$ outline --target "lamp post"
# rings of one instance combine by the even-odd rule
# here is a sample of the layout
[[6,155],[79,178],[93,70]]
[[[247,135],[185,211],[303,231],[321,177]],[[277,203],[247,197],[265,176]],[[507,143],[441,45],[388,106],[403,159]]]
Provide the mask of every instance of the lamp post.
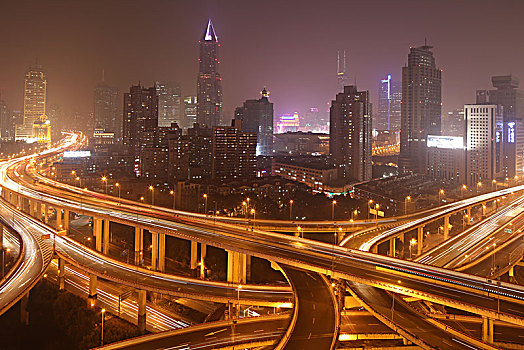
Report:
[[336,200],[333,200],[332,203],[332,221],[336,220],[335,219],[335,205],[337,204]]
[[292,209],[294,201],[291,198],[289,201],[290,206],[289,215],[289,220],[292,221]]
[[464,183],[461,188],[461,196],[464,197],[464,190],[467,190],[467,187]]
[[414,238],[412,238],[409,243],[410,243],[409,248],[410,246],[410,259],[412,259],[412,248],[416,243],[417,245],[417,240]]
[[104,343],[104,321],[106,309],[105,311],[104,307],[101,311],[101,343],[102,347]]
[[79,183],[79,187],[82,187],[81,180],[81,178],[77,176],[76,179]]
[[120,185],[118,182],[114,185],[118,188],[118,197],[120,203],[121,197],[121,190]]
[[250,211],[250,212],[253,216],[252,231],[254,230],[255,222],[256,218],[255,217],[256,213],[254,208],[253,207]]
[[203,197],[205,201],[205,206],[204,208],[205,212],[206,217],[207,215],[207,206],[208,196],[207,194],[203,194]]
[[106,183],[105,184],[105,192],[107,195],[107,188],[108,184],[107,182],[108,180],[106,176],[104,176],[101,178],[102,182]]
[[372,208],[372,206],[371,206],[373,202],[373,200],[371,199],[368,201],[369,205],[367,209],[368,209],[367,212],[368,210],[367,217],[369,220],[370,216],[371,215],[369,215]]
[[407,213],[407,209],[408,203],[411,199],[411,196],[408,195],[405,200],[405,212],[404,214],[406,217]]
[[151,190],[152,201],[152,205],[154,205],[154,188],[151,184],[149,187],[150,192]]
[[303,237],[301,233],[301,226],[298,226],[297,229],[297,236],[299,237]]
[[246,209],[247,208],[248,211],[249,207],[250,199],[248,196],[246,199],[247,205]]
[[375,205],[375,210],[376,222],[377,227],[378,225],[378,213],[379,205],[377,202]]
[[358,213],[358,210],[354,209],[356,210],[352,211],[352,212],[351,220],[349,221],[353,222],[355,219]]
[[172,190],[170,191],[170,195],[174,196],[173,197],[173,204],[172,209],[175,210],[176,200],[175,192],[176,191]]
[[441,189],[439,191],[439,203],[438,205],[440,206],[442,202],[442,198],[441,200],[442,195],[444,195],[444,191],[445,190]]
[[476,187],[477,185],[476,190],[478,194],[479,192],[479,188],[482,187],[482,183],[479,181],[478,183],[477,181]]
[[494,178],[492,181],[492,191],[496,191],[497,189],[497,182]]

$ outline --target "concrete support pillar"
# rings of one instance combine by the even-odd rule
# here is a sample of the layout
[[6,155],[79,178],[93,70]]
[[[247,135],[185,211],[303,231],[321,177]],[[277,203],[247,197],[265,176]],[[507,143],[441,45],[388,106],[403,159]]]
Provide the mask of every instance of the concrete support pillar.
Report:
[[190,259],[190,269],[193,270],[197,268],[198,264],[198,243],[194,241],[191,241],[190,244],[191,244]]
[[29,201],[29,215],[33,217],[35,217],[35,202],[30,200]]
[[42,218],[42,203],[37,203],[37,208],[35,217],[39,220],[43,219]]
[[493,344],[494,338],[493,320],[486,317],[483,317],[482,330],[482,340],[485,342]]
[[147,295],[145,290],[139,290],[138,293],[138,323],[139,333],[141,334],[145,334],[146,330],[146,297]]
[[207,253],[207,248],[206,244],[200,244],[200,262],[199,260],[200,268],[200,276],[201,278],[205,278],[206,277],[205,274],[206,267],[205,266],[205,260]]
[[449,227],[450,215],[446,215],[445,217],[444,215],[444,240],[447,240],[449,237]]
[[110,220],[106,219],[105,218],[103,225],[103,232],[102,239],[103,243],[102,244],[102,253],[106,255],[109,254],[109,250],[110,232]]
[[95,245],[96,249],[98,252],[102,252],[102,243],[103,219],[93,218],[93,234],[95,237]]
[[63,225],[63,229],[67,231],[66,232],[67,234],[69,231],[70,214],[69,210],[64,210],[64,216]]
[[56,209],[56,226],[57,230],[59,230],[63,228],[62,217],[62,210],[60,209]]
[[49,209],[48,211],[49,207],[47,205],[43,204],[42,207],[42,216],[43,222],[47,224],[49,220],[49,214],[48,216]]
[[376,244],[372,246],[371,252],[377,254],[378,254],[378,244]]
[[485,202],[483,203],[482,204],[482,218],[485,218],[487,213],[487,203]]
[[64,290],[65,288],[65,263],[64,259],[60,258],[58,258],[58,274],[59,290]]
[[29,298],[29,292],[27,292],[20,300],[20,322],[25,325],[29,325],[29,312],[27,309]]
[[161,233],[158,233],[158,271],[163,272],[165,272],[165,234]]
[[158,237],[158,233],[154,232],[151,232],[152,249],[151,256],[151,267],[153,270],[157,270],[158,266],[158,246],[159,242]]
[[247,256],[244,254],[231,251],[227,251],[228,255],[227,277],[227,281],[232,283],[239,284],[246,283],[247,277],[246,279],[247,268],[246,264]]
[[508,272],[509,276],[509,280],[511,283],[515,283],[514,268],[514,266],[512,266],[509,270]]
[[97,293],[97,276],[93,274],[89,274],[89,285],[88,304],[89,306],[93,307],[96,305]]
[[396,245],[396,238],[394,237],[389,240],[389,256],[394,257],[395,257]]
[[0,250],[3,250],[3,235],[4,227],[0,222]]
[[134,247],[135,255],[135,264],[137,265],[141,264],[142,260],[143,250],[143,229],[138,227],[135,227],[135,243]]
[[471,222],[472,217],[471,216],[471,207],[468,207],[466,210],[467,220],[466,224],[469,225]]
[[417,255],[421,255],[422,253],[423,248],[424,230],[424,226],[419,226],[417,229]]

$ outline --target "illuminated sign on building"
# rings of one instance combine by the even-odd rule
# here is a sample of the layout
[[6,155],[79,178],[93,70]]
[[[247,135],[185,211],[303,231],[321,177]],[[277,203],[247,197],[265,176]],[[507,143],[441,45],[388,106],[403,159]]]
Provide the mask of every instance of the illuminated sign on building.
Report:
[[76,158],[85,157],[89,157],[91,156],[91,152],[89,151],[64,151],[63,156],[65,158]]
[[507,123],[508,131],[507,133],[508,137],[508,143],[514,143],[515,141],[515,122],[509,122]]
[[460,149],[464,147],[463,137],[444,136],[432,135],[427,135],[427,147],[445,148],[450,149]]

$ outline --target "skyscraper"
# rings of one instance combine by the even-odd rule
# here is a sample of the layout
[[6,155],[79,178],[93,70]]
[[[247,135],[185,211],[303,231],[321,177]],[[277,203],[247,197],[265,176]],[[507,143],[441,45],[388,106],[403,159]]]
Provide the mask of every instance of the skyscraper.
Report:
[[373,120],[374,123],[373,128],[379,130],[400,130],[401,99],[402,95],[402,88],[400,83],[392,81],[391,75],[388,75],[386,79],[381,80],[379,87],[378,112],[376,116]]
[[486,184],[501,176],[503,172],[502,163],[502,117],[500,107],[496,105],[486,104],[472,104],[464,106],[464,116],[466,123],[466,182],[468,185],[475,186],[480,182]]
[[339,177],[342,177],[348,181],[366,181],[371,179],[372,175],[372,160],[371,105],[369,101],[369,91],[358,91],[356,86],[344,86],[344,92],[337,94],[330,109],[330,154],[333,161],[339,170]]
[[485,103],[496,104],[502,107],[503,123],[503,163],[504,177],[512,178],[524,175],[524,90],[519,89],[519,79],[511,75],[504,76],[492,76],[492,83],[496,90],[477,90],[477,103]]
[[159,127],[170,127],[172,123],[176,123],[181,126],[181,90],[179,84],[173,83],[164,83],[156,82],[155,85],[157,92],[159,102],[158,107]]
[[130,92],[124,94],[123,129],[123,144],[128,147],[129,153],[135,157],[135,170],[139,175],[140,163],[140,157],[141,153],[146,147],[154,147],[156,130],[158,126],[158,98],[155,87],[145,88],[139,85],[130,87]]
[[105,81],[104,76],[102,76],[102,81],[95,87],[94,94],[94,123],[95,129],[103,129],[109,132],[114,132],[116,138],[120,139],[122,135],[122,125],[120,109],[121,102],[118,98],[119,93],[117,88],[108,86]]
[[401,147],[399,159],[399,172],[408,172],[425,173],[426,153],[426,140],[428,135],[441,135],[441,70],[436,67],[435,59],[431,51],[432,47],[425,44],[424,46],[410,48],[407,65],[402,68],[402,96],[401,119]]
[[265,88],[261,92],[261,98],[257,100],[246,100],[242,107],[237,107],[235,110],[235,119],[241,120],[242,131],[256,133],[257,135],[257,155],[272,155],[273,151],[273,103],[269,102],[269,94]]
[[349,76],[347,75],[346,68],[346,51],[344,50],[342,51],[337,51],[337,82],[338,88],[337,93],[343,91],[345,86],[350,85],[349,80]]
[[195,124],[193,123],[197,123],[197,97],[195,96],[186,96],[184,99],[184,120],[182,124],[184,130],[185,129],[186,130],[190,128]]
[[14,124],[13,114],[12,114],[7,105],[3,100],[0,100],[0,139],[4,140],[8,140],[13,138]]
[[41,65],[35,65],[30,67],[25,76],[24,93],[24,119],[23,124],[18,126],[16,132],[16,140],[26,140],[33,137],[33,124],[39,121],[41,116],[45,114],[46,110],[46,93],[47,83],[46,76]]
[[200,41],[199,72],[197,83],[197,121],[201,124],[210,127],[216,126],[220,124],[222,112],[222,96],[221,77],[218,71],[218,39],[215,32],[210,19]]

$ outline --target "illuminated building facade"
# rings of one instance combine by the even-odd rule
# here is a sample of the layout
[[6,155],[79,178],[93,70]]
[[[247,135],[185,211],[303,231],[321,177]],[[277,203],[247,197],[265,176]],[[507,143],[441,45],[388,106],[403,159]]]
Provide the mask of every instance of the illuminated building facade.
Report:
[[102,129],[108,132],[113,132],[118,139],[120,139],[122,134],[121,100],[119,100],[119,92],[117,88],[108,86],[105,82],[104,77],[102,77],[102,81],[95,87],[94,94],[94,129]]
[[32,132],[33,138],[37,140],[35,141],[40,144],[47,144],[51,142],[51,127],[50,122],[45,114],[42,114],[38,120],[33,123]]
[[400,149],[399,164],[399,172],[413,172],[422,174],[426,172],[426,140],[428,135],[440,135],[441,131],[441,71],[436,66],[431,46],[426,45],[410,48],[407,66],[402,68],[402,93]]
[[156,82],[155,85],[158,97],[158,123],[159,127],[170,127],[172,123],[176,123],[181,126],[181,89],[179,85],[174,83],[164,83]]
[[46,76],[41,65],[35,65],[30,67],[25,76],[24,91],[24,117],[23,124],[18,126],[16,130],[16,140],[26,140],[34,138],[33,131],[33,124],[40,121],[40,117],[46,113],[46,95],[47,83]]
[[479,182],[486,184],[499,177],[503,174],[502,154],[503,142],[503,120],[501,112],[501,108],[497,105],[483,104],[464,105],[464,112],[466,124],[466,184],[470,186],[474,186]]
[[330,154],[339,171],[339,178],[343,178],[347,181],[369,181],[372,177],[372,122],[371,109],[368,91],[358,91],[356,86],[344,86],[344,92],[336,95],[336,99],[332,103],[330,110],[330,142],[329,146]]
[[341,51],[337,51],[337,82],[338,88],[337,92],[340,92],[344,90],[344,86],[350,85],[349,80],[349,76],[347,75],[346,68],[346,52],[347,51],[343,50]]
[[197,122],[208,127],[213,127],[220,124],[223,104],[222,97],[221,75],[218,72],[218,47],[220,46],[210,19],[200,41],[199,72],[197,83]]
[[465,177],[466,170],[464,138],[462,137],[432,135],[428,135],[427,140],[427,174],[436,178],[448,180],[460,184],[466,184]]
[[261,92],[261,98],[257,100],[249,100],[245,101],[242,107],[237,107],[235,110],[235,120],[242,120],[242,131],[256,133],[257,135],[257,155],[261,155],[268,156],[273,154],[273,103],[269,102],[269,94],[265,88]]
[[197,124],[197,97],[195,96],[186,96],[184,99],[184,120],[182,124],[181,125],[185,131],[186,130],[192,127],[196,122]]
[[287,114],[281,115],[277,126],[277,133],[296,132],[297,132],[300,126],[300,118],[297,112],[293,113],[295,114]]
[[374,123],[373,128],[379,130],[400,130],[400,120],[401,108],[402,88],[401,83],[392,81],[391,75],[387,75],[386,79],[381,80],[379,87],[378,102],[378,111],[377,115],[373,120]]

